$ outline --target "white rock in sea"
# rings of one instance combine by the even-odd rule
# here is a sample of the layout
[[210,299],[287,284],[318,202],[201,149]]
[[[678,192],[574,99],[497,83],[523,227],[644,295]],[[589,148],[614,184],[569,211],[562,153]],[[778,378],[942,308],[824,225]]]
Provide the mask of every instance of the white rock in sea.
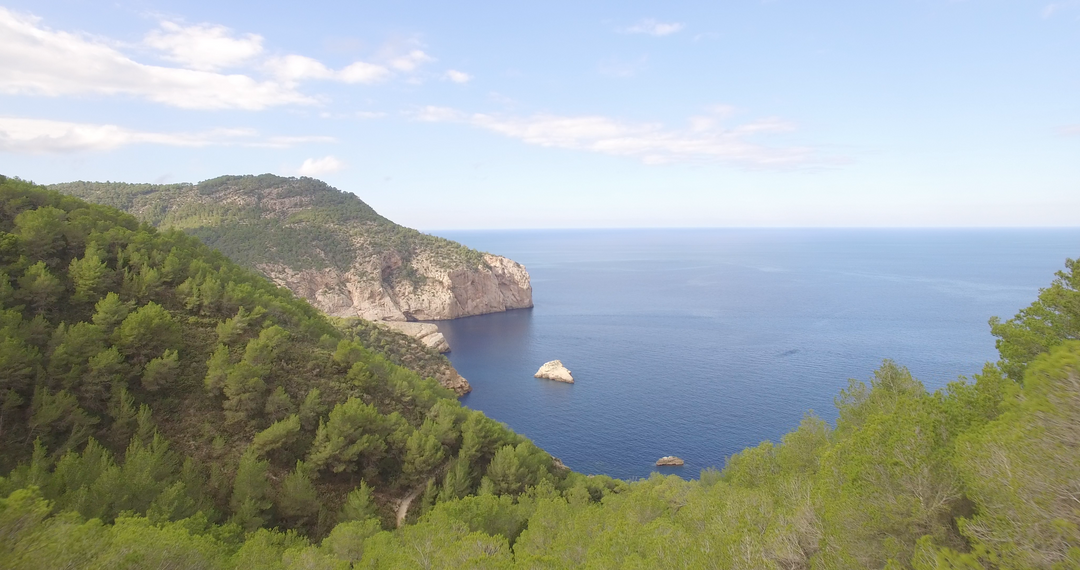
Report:
[[656,461],[655,466],[684,466],[684,460],[675,456],[665,456]]
[[569,370],[562,364],[560,360],[554,360],[546,363],[540,367],[534,377],[568,383],[574,383],[574,380]]

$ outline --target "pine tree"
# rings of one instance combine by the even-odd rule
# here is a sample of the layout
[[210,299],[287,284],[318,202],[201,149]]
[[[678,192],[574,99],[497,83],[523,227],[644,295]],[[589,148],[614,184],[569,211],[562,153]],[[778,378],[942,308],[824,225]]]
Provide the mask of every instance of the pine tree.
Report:
[[41,259],[49,257],[67,244],[64,235],[66,212],[53,206],[44,206],[34,209],[28,209],[15,216],[14,223],[14,234],[18,237],[20,249],[29,259]]
[[111,284],[109,279],[111,272],[102,259],[102,253],[95,247],[88,247],[82,259],[72,259],[68,269],[68,274],[73,283],[74,289],[73,299],[80,302],[97,302],[101,295],[106,293]]
[[318,514],[321,507],[318,497],[318,493],[311,481],[306,469],[302,462],[298,461],[294,470],[283,479],[280,490],[278,491],[276,504],[279,515],[291,521],[293,526],[309,526]]
[[113,292],[109,292],[100,300],[95,304],[95,311],[92,317],[93,323],[101,328],[106,335],[112,335],[121,322],[123,322],[130,312],[128,305],[122,301],[117,293]]
[[150,360],[147,364],[143,372],[142,379],[142,384],[143,388],[149,391],[157,391],[173,383],[177,379],[179,369],[178,354],[176,350],[170,349],[166,349],[163,356]]
[[50,272],[44,261],[38,261],[27,268],[19,281],[20,295],[38,315],[42,314],[51,306],[55,305],[64,289],[59,279]]
[[166,349],[174,347],[180,343],[180,328],[168,311],[156,303],[150,302],[129,314],[120,325],[117,332],[118,345],[122,351],[138,363],[147,362],[156,355],[162,354]]
[[522,467],[514,446],[510,445],[505,445],[496,452],[487,469],[486,476],[492,483],[494,494],[509,494],[518,493],[524,490],[524,485],[527,474]]
[[346,499],[338,516],[338,522],[361,521],[377,517],[377,509],[372,496],[372,489],[362,479],[360,485],[347,494]]
[[258,459],[253,453],[245,453],[241,458],[234,481],[230,505],[233,515],[232,520],[246,530],[250,532],[264,525],[269,519],[268,511],[274,503],[270,500],[270,486],[267,479],[268,461]]
[[406,453],[402,471],[406,484],[410,485],[418,483],[438,466],[445,457],[445,451],[441,443],[428,430],[420,429],[413,432],[409,437],[406,444]]
[[206,389],[213,395],[217,395],[221,393],[228,379],[231,366],[230,361],[230,355],[228,347],[220,343],[207,362],[207,374],[204,381]]

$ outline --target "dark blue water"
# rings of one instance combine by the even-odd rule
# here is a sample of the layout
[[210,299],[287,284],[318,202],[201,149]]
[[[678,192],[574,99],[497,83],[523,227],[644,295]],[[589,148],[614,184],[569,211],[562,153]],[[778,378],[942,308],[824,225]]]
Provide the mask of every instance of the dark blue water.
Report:
[[[835,420],[834,398],[850,377],[866,380],[886,357],[906,366],[932,390],[997,358],[987,321],[993,315],[1010,317],[1033,300],[1069,257],[1080,257],[1080,230],[710,230],[634,230],[439,232],[468,246],[510,257],[526,265],[533,279],[535,308],[438,323],[452,346],[451,361],[474,388],[462,403],[509,425],[578,471],[627,478],[648,476],[659,456],[678,455],[687,461],[686,467],[663,469],[692,478],[706,466],[722,466],[727,455],[793,430],[808,410],[830,421]],[[560,358],[577,379],[573,385],[532,378],[541,363]]]

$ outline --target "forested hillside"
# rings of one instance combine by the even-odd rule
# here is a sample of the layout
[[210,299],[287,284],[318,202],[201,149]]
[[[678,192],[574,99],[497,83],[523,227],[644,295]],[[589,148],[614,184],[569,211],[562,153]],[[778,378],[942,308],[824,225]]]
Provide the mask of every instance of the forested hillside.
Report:
[[[350,269],[358,257],[376,256],[393,251],[408,261],[421,250],[435,250],[439,259],[450,265],[475,265],[482,263],[481,254],[454,242],[401,226],[382,216],[354,195],[336,190],[322,182],[311,178],[292,179],[266,174],[259,176],[223,176],[196,184],[145,184],[78,182],[52,185],[52,189],[89,201],[121,209],[156,227],[184,230],[224,253],[232,260],[249,267],[272,260],[296,269]],[[410,278],[407,265],[396,278]]]
[[196,518],[240,533],[264,527],[288,528],[311,538],[323,537],[337,523],[354,520],[394,526],[397,501],[414,490],[421,491],[417,507],[484,489],[519,492],[525,483],[565,484],[566,472],[535,446],[479,413],[462,408],[451,393],[364,346],[379,337],[363,329],[361,338],[337,329],[315,308],[179,231],[160,232],[114,209],[90,204],[5,177],[0,180],[0,469],[0,495],[32,485],[57,508],[111,524],[123,515],[141,514],[156,522]]
[[352,193],[340,191],[317,179],[265,175],[224,176],[193,184],[170,185],[78,182],[53,185],[49,188],[96,203],[120,208],[161,229],[177,229],[193,235],[241,265],[260,272],[332,316],[398,321],[448,319],[532,306],[532,290],[526,268],[509,259],[476,251],[457,243],[398,225],[382,216]]
[[[0,391],[3,395],[0,440],[0,568],[486,568],[1059,569],[1080,568],[1080,268],[1073,260],[1031,306],[1009,321],[992,321],[1002,361],[931,394],[900,365],[888,361],[866,382],[852,381],[836,400],[840,415],[834,427],[811,415],[785,437],[743,451],[691,482],[669,475],[631,483],[564,472],[546,454],[481,414],[463,409],[438,386],[390,363],[286,293],[178,232],[159,232],[113,210],[47,192],[17,180],[0,182],[0,328]],[[398,529],[392,509],[409,492],[419,493],[409,523]]]

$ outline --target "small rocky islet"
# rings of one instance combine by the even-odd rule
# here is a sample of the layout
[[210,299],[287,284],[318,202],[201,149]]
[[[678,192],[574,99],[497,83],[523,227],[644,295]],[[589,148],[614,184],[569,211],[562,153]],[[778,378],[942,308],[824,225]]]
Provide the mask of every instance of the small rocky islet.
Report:
[[542,365],[534,376],[536,378],[546,379],[566,383],[575,383],[570,371],[563,364],[560,360],[553,360]]
[[681,458],[674,456],[664,456],[657,460],[655,464],[657,466],[683,466],[685,462]]

